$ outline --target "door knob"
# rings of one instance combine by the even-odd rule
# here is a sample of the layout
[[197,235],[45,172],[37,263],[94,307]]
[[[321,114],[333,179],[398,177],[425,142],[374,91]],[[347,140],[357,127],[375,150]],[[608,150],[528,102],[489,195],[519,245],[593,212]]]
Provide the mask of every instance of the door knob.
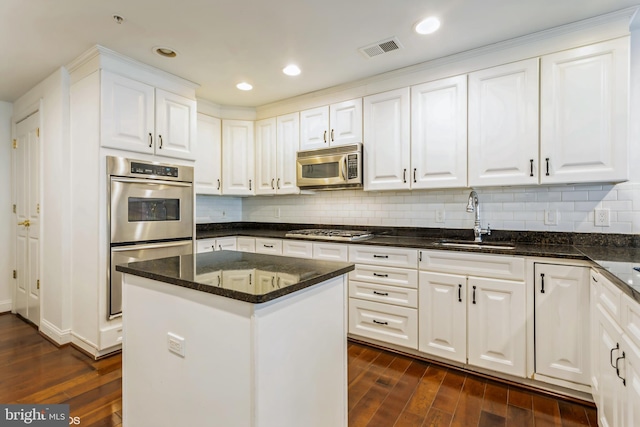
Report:
[[28,219],[19,223],[18,224],[19,226],[23,226],[28,227],[30,226],[30,222]]

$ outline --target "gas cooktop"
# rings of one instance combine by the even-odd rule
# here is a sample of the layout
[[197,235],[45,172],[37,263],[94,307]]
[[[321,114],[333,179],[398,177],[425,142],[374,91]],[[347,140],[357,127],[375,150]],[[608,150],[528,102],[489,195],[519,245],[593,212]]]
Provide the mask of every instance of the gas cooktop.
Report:
[[286,233],[285,237],[301,238],[322,240],[343,241],[359,241],[372,238],[374,235],[367,231],[333,229],[304,229],[300,230],[293,230]]

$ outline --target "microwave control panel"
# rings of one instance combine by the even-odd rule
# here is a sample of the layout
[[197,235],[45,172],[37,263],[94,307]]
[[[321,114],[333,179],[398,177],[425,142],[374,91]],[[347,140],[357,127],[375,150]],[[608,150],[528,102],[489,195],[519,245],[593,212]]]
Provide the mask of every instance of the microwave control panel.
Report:
[[178,177],[178,168],[176,167],[167,166],[141,163],[131,162],[131,173],[137,174],[150,175],[172,177]]
[[358,172],[359,168],[358,163],[358,155],[356,154],[349,154],[347,157],[347,170],[348,178],[346,179],[354,179],[358,178]]

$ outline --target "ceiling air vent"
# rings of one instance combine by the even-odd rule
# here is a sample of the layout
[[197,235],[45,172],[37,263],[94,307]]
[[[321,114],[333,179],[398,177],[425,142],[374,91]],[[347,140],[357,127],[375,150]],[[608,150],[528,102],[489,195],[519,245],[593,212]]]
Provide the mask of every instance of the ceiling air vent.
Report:
[[393,51],[398,50],[402,48],[402,46],[397,38],[393,37],[358,49],[365,57],[369,58]]

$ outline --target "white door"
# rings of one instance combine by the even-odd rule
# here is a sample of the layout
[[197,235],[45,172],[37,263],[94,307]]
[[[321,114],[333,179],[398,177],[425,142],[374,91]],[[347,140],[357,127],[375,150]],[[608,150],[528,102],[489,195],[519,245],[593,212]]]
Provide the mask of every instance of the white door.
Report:
[[410,189],[409,173],[410,163],[410,94],[409,87],[364,97],[364,123],[365,123],[363,148],[365,165],[364,170],[364,189],[369,191],[373,190]]
[[195,146],[197,142],[196,128],[197,116],[197,108],[196,101],[176,94],[159,89],[156,89],[156,118],[155,127],[156,131],[155,154],[170,157],[191,160],[195,160]]
[[524,283],[504,280],[469,277],[467,293],[468,317],[468,360],[469,364],[521,377],[525,377],[526,353],[526,323],[525,288]]
[[256,160],[255,165],[256,187],[255,194],[276,194],[276,188],[277,146],[276,118],[271,118],[260,120],[255,123],[255,152]]
[[538,184],[538,138],[539,72],[538,59],[534,58],[479,71],[469,74],[469,107],[468,154],[469,186]]
[[535,270],[535,372],[580,384],[588,385],[590,380],[590,355],[589,313],[590,269],[583,267],[535,263]]
[[197,147],[197,151],[194,174],[194,182],[196,194],[210,194],[217,195],[221,194],[221,120],[217,118],[202,114],[198,114],[197,129],[198,140]]
[[411,178],[412,189],[427,188],[440,188],[463,187],[467,186],[467,76],[463,75],[422,84],[411,88],[411,161],[412,165]]
[[293,113],[277,117],[277,154],[276,158],[277,162],[276,171],[277,171],[276,190],[277,194],[295,194],[299,193],[299,189],[296,184],[296,155],[300,145],[299,120],[299,113]]
[[466,340],[467,330],[467,306],[466,277],[457,275],[434,273],[420,272],[419,287],[419,322],[418,326],[419,336],[419,351],[463,363],[467,362]]
[[552,54],[542,57],[541,88],[541,162],[545,162],[540,174],[542,183],[564,183],[608,181],[620,181],[628,179],[627,128],[629,85],[629,42],[628,37]]
[[254,136],[254,125],[253,121],[236,120],[222,120],[222,150],[223,166],[222,170],[223,178],[223,194],[228,195],[253,195],[255,191],[254,178],[255,165],[254,161],[255,157]]
[[329,145],[334,146],[361,143],[362,141],[363,120],[362,115],[362,98],[346,101],[330,105],[329,112],[329,122],[330,126],[329,137]]
[[625,425],[634,426],[640,426],[640,350],[626,338],[625,340],[625,367],[624,371],[625,385],[624,389],[626,394],[625,399],[625,408],[624,421]]
[[324,106],[300,112],[300,150],[305,150],[329,147],[329,137],[328,133],[329,121],[329,106]]
[[105,147],[150,154],[154,153],[155,140],[154,119],[155,106],[154,95],[154,88],[146,84],[103,70],[101,76],[101,97],[100,101],[101,119],[101,145]]
[[15,150],[15,189],[16,213],[15,217],[17,230],[16,235],[16,269],[17,275],[15,295],[15,312],[36,325],[40,324],[40,270],[39,266],[40,242],[40,166],[39,113],[35,113],[16,125]]
[[600,365],[599,393],[600,397],[598,402],[596,402],[598,409],[598,421],[600,427],[613,427],[622,426],[621,419],[622,414],[621,407],[621,394],[619,384],[619,380],[616,373],[615,364],[617,358],[622,356],[622,352],[620,339],[623,332],[619,327],[609,316],[602,307],[598,303],[596,312],[592,314],[598,317],[597,328],[598,328],[594,337],[598,343],[598,353]]

